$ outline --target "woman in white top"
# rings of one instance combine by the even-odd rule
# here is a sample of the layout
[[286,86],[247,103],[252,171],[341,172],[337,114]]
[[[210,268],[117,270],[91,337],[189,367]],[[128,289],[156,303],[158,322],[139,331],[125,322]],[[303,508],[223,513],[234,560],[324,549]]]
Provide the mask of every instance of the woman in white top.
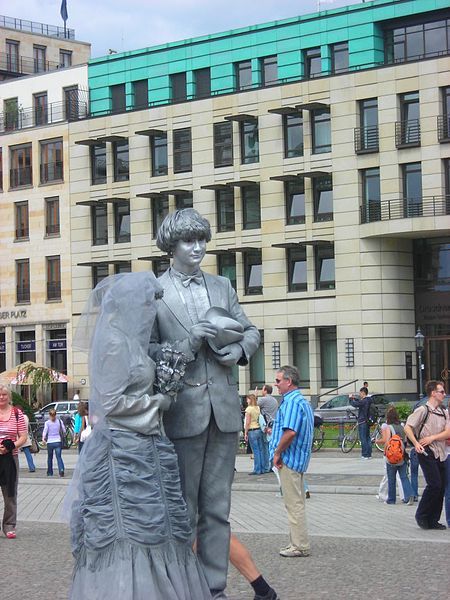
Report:
[[65,425],[61,420],[56,418],[56,411],[52,408],[49,412],[49,418],[45,423],[42,439],[47,443],[47,451],[48,455],[47,466],[47,476],[53,476],[53,455],[56,454],[59,474],[60,477],[64,477],[64,464],[62,458],[62,437],[65,433]]

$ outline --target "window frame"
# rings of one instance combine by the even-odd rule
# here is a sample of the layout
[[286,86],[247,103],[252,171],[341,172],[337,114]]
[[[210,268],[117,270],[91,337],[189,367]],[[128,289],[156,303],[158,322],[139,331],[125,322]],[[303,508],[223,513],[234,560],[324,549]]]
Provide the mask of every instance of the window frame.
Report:
[[[252,60],[245,60],[243,61],[239,61],[234,63],[235,89],[237,91],[244,91],[250,89],[252,89],[253,85],[252,78]],[[247,76],[248,80],[248,73],[250,76],[249,81],[242,81],[244,72]]]
[[[348,72],[349,70],[349,46],[348,41],[344,41],[332,44],[330,48],[331,52],[331,69],[333,74]],[[346,55],[346,66],[340,68],[336,68],[336,57],[340,55]]]
[[30,303],[31,294],[30,285],[30,260],[31,259],[27,258],[22,259],[15,259],[16,287],[16,304]]
[[193,71],[195,95],[195,99],[202,99],[207,98],[211,96],[211,70],[209,66],[204,68],[196,69]]
[[[381,220],[381,192],[380,167],[369,167],[371,168],[362,169],[360,173],[361,185],[361,193],[362,203],[361,207],[362,213],[362,222],[366,223]],[[376,179],[378,183],[378,198],[373,198],[369,197],[369,190],[373,187],[368,184]]]
[[37,126],[46,125],[48,122],[48,96],[47,92],[41,92],[33,94],[33,109],[34,125]]
[[[320,109],[318,110],[314,110],[310,112],[311,117],[312,143],[312,147],[311,154],[320,154],[327,153],[332,151],[332,143],[331,120],[331,114],[329,109]],[[317,142],[318,135],[317,134],[317,127],[322,123],[328,123],[329,132],[328,130],[329,144],[324,144],[318,145]],[[328,115],[328,119],[319,119],[326,115]]]
[[[216,168],[231,166],[233,165],[233,125],[231,121],[224,121],[224,122],[213,123],[213,144],[214,166]],[[229,151],[229,158],[221,158],[225,154]],[[224,130],[228,129],[228,134],[219,131]]]
[[[278,55],[270,55],[260,59],[261,85],[263,87],[267,87],[277,85],[279,81],[278,74]],[[267,69],[273,67],[275,64],[276,77],[272,79],[267,79]]]
[[[315,177],[312,181],[313,203],[313,218],[314,222],[326,222],[334,220],[334,205],[332,212],[319,212],[321,200],[321,192],[331,192],[331,201],[333,205],[333,185],[332,174],[328,176],[320,177]],[[325,186],[326,184],[329,189],[319,189],[319,185]]]
[[[334,290],[336,283],[336,275],[335,260],[334,243],[318,245],[314,246],[315,271],[315,288],[317,291],[322,290]],[[324,260],[333,260],[334,279],[321,281],[321,273]]]
[[[308,271],[307,250],[305,245],[292,248],[286,248],[286,256],[288,284],[288,292],[303,292],[307,291],[308,285]],[[299,263],[304,263],[304,280],[300,283],[295,283],[293,280],[295,272],[296,266]]]
[[151,201],[152,227],[152,238],[156,239],[159,228],[162,222],[169,212],[169,198],[167,194],[160,196],[156,198],[152,198]]
[[131,225],[130,202],[115,202],[113,206],[114,220],[114,244],[125,243],[129,243],[131,240]]
[[[190,127],[173,130],[173,173],[183,173],[192,171],[192,132]],[[182,138],[183,135],[187,136],[186,139],[177,140],[177,138]],[[189,160],[185,160],[187,156]]]
[[[92,290],[104,279],[109,276],[109,265],[106,263],[100,263],[97,265],[93,265],[91,268],[92,286]],[[103,270],[104,272],[102,275],[99,270]]]
[[125,112],[127,110],[126,89],[126,83],[118,83],[120,84],[110,85],[111,114],[116,114]]
[[[236,254],[234,253],[227,252],[222,254],[217,254],[217,271],[220,276],[228,278],[234,290],[237,290],[237,275]],[[227,269],[234,271],[234,276],[232,277],[227,274]],[[224,264],[228,261],[233,264]]]
[[[321,378],[321,388],[333,388],[338,385],[338,375],[337,352],[337,333],[335,325],[330,327],[319,327],[319,340],[320,356]],[[331,372],[331,378],[327,372],[327,366],[325,362],[325,348],[326,344],[333,344],[332,352],[330,354],[333,364]]]
[[217,230],[218,233],[229,232],[235,231],[235,196],[233,187],[227,187],[227,188],[216,190],[215,195]]
[[[64,154],[63,149],[63,142],[62,138],[40,141],[39,145],[40,151],[40,184],[47,184],[56,183],[64,181],[64,167],[63,158]],[[53,158],[52,162],[49,158],[49,155]],[[57,160],[59,156],[61,160]],[[52,169],[50,169],[50,165],[52,165]]]
[[[303,50],[304,70],[304,79],[313,79],[322,76],[322,63],[321,46]],[[317,59],[319,59],[318,63],[320,67],[318,71],[312,70],[311,66],[312,67]]]
[[[302,112],[297,114],[287,115],[283,115],[283,126],[284,148],[284,158],[302,157],[304,154],[304,122]],[[300,133],[299,136],[301,139],[301,144],[290,148],[290,139],[289,132],[298,128]],[[299,123],[294,123],[288,124],[294,120],[299,121]]]
[[19,201],[14,203],[15,224],[15,241],[24,241],[29,240],[29,204],[27,200],[23,201]]
[[45,207],[45,237],[51,237],[60,235],[60,210],[59,196],[54,196],[52,197],[48,197],[44,199]]
[[[32,144],[29,143],[24,144],[9,146],[10,164],[10,189],[29,187],[33,186],[32,169]],[[21,166],[14,167],[16,163]],[[13,175],[15,171],[17,175]]]
[[132,82],[133,96],[133,108],[137,110],[141,109],[148,108],[149,104],[148,93],[149,92],[148,79],[140,79]]
[[60,68],[68,68],[72,66],[72,56],[73,54],[71,50],[61,49],[59,51],[59,64]]
[[[261,202],[260,185],[249,185],[241,187],[242,222],[242,229],[246,230],[261,229]],[[254,203],[254,212],[259,216],[252,220],[249,215],[252,211],[251,203]],[[255,193],[254,197],[251,196]]]
[[[168,139],[167,132],[163,134],[157,134],[150,137],[151,165],[152,177],[166,176],[168,173]],[[158,161],[160,152],[163,152],[165,156],[165,164],[162,164],[162,166],[157,166]]]
[[[107,148],[105,142],[100,142],[90,146],[90,155],[91,177],[91,185],[103,185],[107,183]],[[104,156],[104,175],[97,175],[96,173],[101,171],[98,167],[98,161]],[[96,152],[101,149],[100,153]]]
[[[259,124],[258,119],[239,121],[240,131],[241,164],[249,164],[258,163],[260,159],[259,150]],[[246,153],[246,148],[251,146],[248,141],[253,134],[254,142],[253,144],[256,149],[256,153],[251,153],[253,154]]]
[[[263,295],[263,274],[262,251],[258,249],[259,250],[248,250],[243,252],[244,276],[244,295]],[[259,267],[260,274],[256,273],[256,275],[260,281],[260,285],[249,285],[252,277],[252,267]]]
[[[108,216],[107,203],[99,203],[91,207],[91,245],[93,246],[108,245]],[[100,228],[102,228],[102,233],[100,233]]]
[[183,102],[187,101],[187,76],[186,72],[180,72],[178,73],[174,73],[169,75],[170,83],[170,98],[172,103],[176,103]]
[[[304,178],[300,177],[295,181],[287,181],[284,185],[285,207],[285,219],[286,225],[299,225],[305,224],[306,203],[305,192]],[[293,204],[293,200],[296,195],[303,196],[303,215],[295,216],[291,216]],[[295,186],[299,186],[299,191],[291,190]]]
[[57,256],[46,256],[46,288],[47,292],[46,297],[47,302],[52,301],[61,301],[61,257],[56,255]]
[[[113,142],[112,146],[113,158],[113,181],[118,182],[129,181],[129,168],[130,164],[129,155],[129,140],[127,139]],[[126,165],[126,167],[120,167],[120,162],[122,155],[126,157],[126,160],[122,159]]]

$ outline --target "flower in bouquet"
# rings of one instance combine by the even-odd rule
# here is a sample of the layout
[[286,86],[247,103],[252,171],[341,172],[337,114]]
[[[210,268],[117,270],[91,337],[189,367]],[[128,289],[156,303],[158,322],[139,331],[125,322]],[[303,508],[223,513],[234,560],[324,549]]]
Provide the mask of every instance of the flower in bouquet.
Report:
[[155,388],[161,393],[171,396],[175,396],[181,389],[187,361],[186,357],[183,353],[176,350],[167,345],[162,347],[161,352],[161,358],[156,365],[156,377]]

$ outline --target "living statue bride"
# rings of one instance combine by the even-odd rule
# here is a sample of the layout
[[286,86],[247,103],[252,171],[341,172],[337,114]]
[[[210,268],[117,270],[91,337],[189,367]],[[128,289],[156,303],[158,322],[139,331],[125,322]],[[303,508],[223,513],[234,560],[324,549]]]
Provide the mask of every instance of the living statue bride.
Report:
[[[70,600],[205,600],[211,597],[201,569],[189,544],[190,530],[186,506],[181,493],[176,456],[172,445],[161,430],[161,412],[170,406],[174,396],[153,392],[156,365],[147,353],[156,311],[156,301],[162,290],[151,272],[120,274],[103,280],[92,293],[78,329],[74,345],[80,349],[89,349],[90,397],[90,419],[94,426],[81,454],[66,506],[71,509],[72,546],[75,562]],[[171,370],[170,365],[160,364],[159,369]]]

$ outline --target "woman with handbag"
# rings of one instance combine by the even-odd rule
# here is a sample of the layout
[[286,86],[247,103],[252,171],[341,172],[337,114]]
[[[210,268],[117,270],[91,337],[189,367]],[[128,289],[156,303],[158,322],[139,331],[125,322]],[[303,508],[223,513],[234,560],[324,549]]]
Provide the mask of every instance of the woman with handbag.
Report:
[[[85,402],[79,402],[77,409],[77,412],[75,416],[74,427],[75,441],[78,445],[78,453],[80,453],[82,449],[84,442],[87,437],[85,429],[89,426],[89,431],[90,433],[90,428],[88,420],[88,411],[87,406]],[[85,432],[83,435],[83,430]]]
[[56,453],[59,475],[60,477],[64,477],[64,463],[62,457],[63,438],[64,438],[66,431],[65,426],[62,420],[56,418],[56,410],[52,409],[49,412],[49,418],[45,423],[42,438],[47,445],[47,476],[53,476],[53,457]]
[[23,415],[27,430],[27,439],[25,443],[21,448],[21,450],[25,455],[27,461],[28,467],[30,473],[35,472],[36,469],[32,455],[31,449],[32,445],[32,440],[30,436],[30,432],[29,421],[28,416],[24,413]]

